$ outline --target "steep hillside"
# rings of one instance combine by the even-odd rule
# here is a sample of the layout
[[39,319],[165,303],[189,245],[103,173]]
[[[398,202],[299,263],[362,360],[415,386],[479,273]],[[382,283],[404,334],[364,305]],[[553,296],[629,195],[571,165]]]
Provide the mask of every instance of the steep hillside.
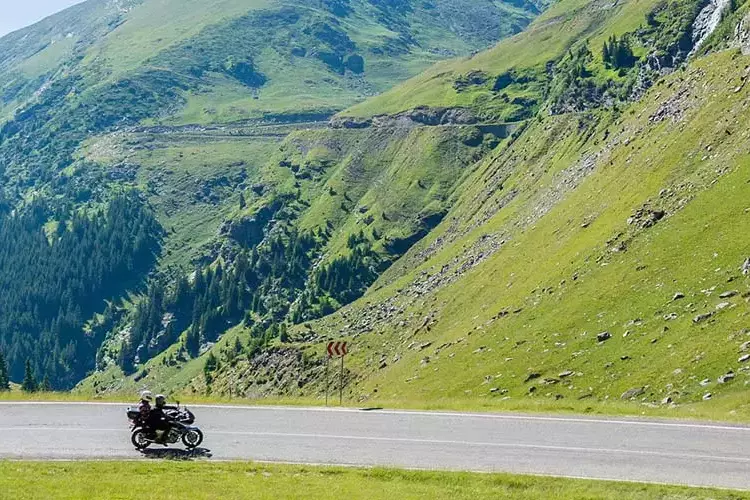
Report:
[[[747,341],[747,248],[741,236],[747,228],[747,161],[743,135],[747,97],[742,92],[746,68],[736,68],[734,54],[725,53],[702,60],[684,74],[670,78],[623,119],[579,116],[547,119],[530,127],[505,155],[486,164],[472,190],[452,213],[458,218],[416,249],[412,262],[431,256],[427,262],[368,297],[371,306],[358,306],[312,328],[354,336],[362,352],[359,368],[365,380],[358,394],[370,395],[379,388],[384,398],[451,399],[470,395],[481,398],[531,397],[608,399],[621,397],[659,403],[695,401],[721,392],[744,390]],[[515,155],[528,157],[520,170],[512,161]],[[383,334],[374,343],[364,331]],[[581,141],[580,130],[592,135]]]
[[462,194],[446,221],[378,282],[363,304],[357,304],[312,327],[329,336],[351,336],[359,347],[358,364],[353,370],[361,382],[351,392],[358,397],[435,401],[469,397],[490,400],[526,398],[624,399],[666,404],[699,401],[722,393],[745,390],[747,369],[748,253],[741,235],[747,230],[747,74],[748,62],[737,50],[728,50],[693,60],[686,69],[664,77],[644,97],[620,113],[615,109],[536,117],[508,147],[498,149],[462,187]]
[[[172,290],[198,266],[213,271],[219,256],[229,266],[237,254],[234,243],[248,250],[260,243],[267,221],[300,215],[313,193],[321,193],[323,163],[310,166],[321,172],[305,174],[280,167],[279,143],[294,131],[319,128],[330,115],[413,75],[438,60],[475,51],[524,28],[544,6],[544,2],[324,0],[305,2],[221,0],[91,0],[0,40],[0,214],[3,226],[23,234],[2,256],[3,282],[12,288],[2,300],[7,319],[0,329],[0,351],[6,352],[14,382],[22,377],[27,358],[38,379],[46,378],[57,388],[69,388],[94,368],[98,350],[100,363],[107,360],[102,338],[121,338],[123,327],[148,330],[158,323],[170,324],[166,316],[139,323],[139,312],[158,299],[160,287]],[[239,300],[228,314],[210,313],[215,325],[197,339],[202,344],[247,317],[249,305]],[[162,336],[155,347],[128,346],[129,351],[117,348],[122,366],[145,361],[144,355],[162,351],[181,331]],[[254,293],[255,301],[290,299],[298,285],[277,289],[265,269],[258,278],[274,290]],[[136,213],[133,226],[120,227],[110,219],[120,200],[127,200],[126,213]],[[62,249],[96,257],[61,271]],[[328,236],[301,234],[298,243],[322,248]],[[214,304],[195,306],[201,312],[195,323],[180,316],[171,328],[197,323]],[[35,287],[32,276],[65,276]],[[373,278],[368,275],[353,285],[356,297]],[[39,254],[38,267],[18,264]],[[289,150],[289,157],[312,158],[307,152]],[[103,283],[127,274],[118,286]],[[267,220],[253,227],[253,217]]]
[[[248,174],[248,178],[269,180],[246,190],[220,229],[221,238],[206,249],[207,260],[196,273],[204,278],[172,287],[169,282],[156,283],[143,307],[157,307],[156,312],[137,312],[124,345],[117,336],[105,345],[101,368],[116,360],[126,372],[135,371],[139,361],[159,354],[187,329],[182,340],[146,366],[136,378],[165,365],[183,374],[181,362],[204,352],[217,340],[227,343],[231,337],[221,335],[226,328],[242,322],[250,339],[244,341],[249,350],[263,350],[278,337],[286,340],[286,326],[326,315],[361,296],[382,271],[439,223],[449,207],[448,200],[475,160],[490,149],[494,140],[478,141],[473,127],[431,127],[415,125],[372,129],[313,130],[291,134],[273,155],[270,165]],[[166,330],[162,319],[169,318],[173,327]],[[152,374],[152,379],[164,379],[165,374]],[[123,345],[128,357],[123,358]]]
[[[316,285],[297,295],[290,311],[312,293],[335,301],[340,287],[329,288],[331,263],[363,246],[380,258],[404,236],[417,235],[379,271],[377,261],[365,264],[378,275],[363,297],[320,319],[290,315],[284,325],[253,316],[195,357],[178,344],[142,367],[132,379],[112,367],[90,379],[81,389],[103,391],[144,386],[246,396],[283,395],[322,397],[325,342],[345,338],[355,346],[346,376],[346,396],[354,400],[438,403],[466,400],[499,406],[517,401],[549,401],[563,408],[571,400],[620,400],[666,406],[707,400],[743,392],[748,382],[750,255],[742,237],[749,228],[748,86],[747,6],[731,4],[713,16],[714,5],[700,2],[561,2],[541,17],[529,30],[474,58],[443,64],[394,90],[343,113],[329,129],[292,135],[270,165],[293,170],[296,179],[318,176],[329,194],[313,191],[299,216],[289,219],[296,229],[324,227],[324,246],[310,253]],[[389,207],[403,207],[407,223],[436,212],[435,225],[405,225]],[[437,197],[413,199],[415,188],[434,191],[436,180],[442,187]],[[323,157],[329,166],[317,169],[314,159]],[[358,138],[343,149],[340,141],[353,136]],[[712,31],[711,17],[722,20]],[[365,157],[369,166],[351,160]]]

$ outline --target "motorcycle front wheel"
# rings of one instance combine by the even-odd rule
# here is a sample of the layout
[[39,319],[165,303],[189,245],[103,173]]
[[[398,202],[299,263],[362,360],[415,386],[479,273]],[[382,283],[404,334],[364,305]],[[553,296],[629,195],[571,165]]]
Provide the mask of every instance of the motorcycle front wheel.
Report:
[[203,439],[203,433],[198,429],[190,429],[185,432],[182,436],[182,440],[184,445],[189,449],[193,449],[197,447],[202,443]]
[[137,450],[143,450],[147,448],[151,443],[147,438],[144,430],[140,428],[133,430],[131,437],[131,441]]

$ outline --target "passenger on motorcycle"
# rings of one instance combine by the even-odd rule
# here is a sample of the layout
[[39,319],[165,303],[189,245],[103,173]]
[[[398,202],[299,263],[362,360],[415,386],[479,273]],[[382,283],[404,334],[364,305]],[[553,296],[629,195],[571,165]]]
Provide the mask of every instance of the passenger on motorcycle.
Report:
[[140,419],[144,422],[146,421],[151,410],[151,402],[153,398],[151,391],[143,391],[141,394],[141,399],[138,406],[138,411],[140,415]]

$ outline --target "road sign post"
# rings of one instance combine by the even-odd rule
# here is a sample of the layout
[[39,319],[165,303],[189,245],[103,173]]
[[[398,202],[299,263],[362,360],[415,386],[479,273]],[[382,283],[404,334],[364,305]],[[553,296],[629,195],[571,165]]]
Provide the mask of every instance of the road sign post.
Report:
[[339,402],[340,406],[343,405],[344,366],[344,359],[348,352],[348,346],[347,342],[328,342],[327,349],[328,357],[326,361],[326,407],[328,404],[328,399],[330,386],[329,379],[329,366],[331,358],[336,357],[340,357],[341,361],[339,387]]
[[344,362],[345,354],[341,356],[341,360],[340,381],[339,387],[340,391],[340,400],[339,405],[343,407],[343,391],[344,369]]
[[330,355],[329,355],[326,360],[325,376],[326,382],[325,395],[326,407],[328,406],[329,386],[329,373]]

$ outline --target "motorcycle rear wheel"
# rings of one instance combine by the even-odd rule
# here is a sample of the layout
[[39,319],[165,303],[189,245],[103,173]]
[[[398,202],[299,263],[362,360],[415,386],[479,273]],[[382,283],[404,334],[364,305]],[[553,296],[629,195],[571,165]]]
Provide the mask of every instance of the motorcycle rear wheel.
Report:
[[194,449],[200,445],[203,440],[203,433],[198,429],[192,429],[185,432],[182,436],[182,441],[185,446],[189,449]]
[[143,450],[149,447],[151,443],[147,438],[146,433],[143,429],[137,429],[132,432],[131,437],[131,441],[137,450]]

